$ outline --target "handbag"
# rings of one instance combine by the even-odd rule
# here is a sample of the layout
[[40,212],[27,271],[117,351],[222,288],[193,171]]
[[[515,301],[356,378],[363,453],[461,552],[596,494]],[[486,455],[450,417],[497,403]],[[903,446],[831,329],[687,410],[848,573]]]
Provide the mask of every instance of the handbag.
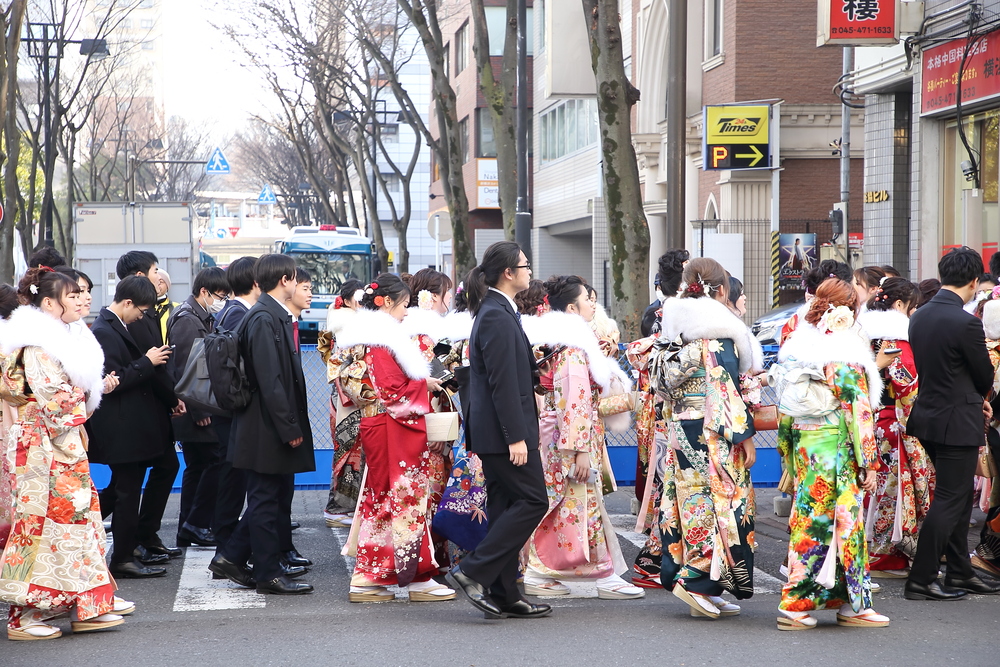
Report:
[[429,413],[424,416],[428,442],[450,442],[458,439],[458,431],[459,421],[457,412],[439,412]]
[[194,340],[184,371],[177,383],[175,389],[176,395],[188,405],[217,416],[231,416],[231,413],[221,408],[216,399],[213,391],[206,358],[205,338],[199,338]]
[[778,409],[776,405],[761,405],[753,410],[753,422],[755,430],[759,432],[778,429],[780,417]]
[[780,492],[791,495],[794,495],[795,489],[795,481],[792,476],[787,470],[783,470],[777,488]]
[[814,417],[829,414],[840,407],[840,403],[826,382],[825,375],[818,369],[801,366],[787,368],[779,364],[774,364],[768,374],[768,384],[774,388],[779,398],[778,408],[782,414],[794,417]]
[[989,447],[987,446],[980,446],[975,475],[983,478],[991,479],[997,476],[997,466]]

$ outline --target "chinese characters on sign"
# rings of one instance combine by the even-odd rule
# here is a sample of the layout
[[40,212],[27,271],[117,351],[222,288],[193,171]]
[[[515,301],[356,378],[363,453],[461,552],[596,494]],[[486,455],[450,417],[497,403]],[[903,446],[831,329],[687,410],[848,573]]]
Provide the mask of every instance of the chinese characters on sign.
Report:
[[779,237],[779,289],[803,289],[802,281],[805,274],[818,264],[816,253],[816,233],[781,233]]
[[993,31],[970,44],[966,39],[959,39],[924,51],[922,55],[921,100],[921,113],[926,114],[949,110],[955,107],[958,93],[959,69],[962,77],[961,91],[963,104],[987,99],[1000,95],[1000,35]]
[[890,44],[898,41],[898,0],[818,0],[818,26],[817,45],[853,45]]

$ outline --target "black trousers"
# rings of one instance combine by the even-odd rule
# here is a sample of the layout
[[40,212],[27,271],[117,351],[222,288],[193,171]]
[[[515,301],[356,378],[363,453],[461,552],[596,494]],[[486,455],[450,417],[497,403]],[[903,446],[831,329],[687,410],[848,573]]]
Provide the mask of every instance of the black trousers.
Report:
[[283,539],[280,533],[282,529],[282,508],[290,494],[287,489],[290,485],[294,491],[294,475],[263,474],[246,469],[247,487],[247,509],[232,535],[222,549],[222,556],[235,563],[245,564],[252,555],[255,580],[262,582],[269,581],[281,575],[280,554]]
[[291,516],[294,493],[294,475],[291,475],[289,483],[285,486],[281,500],[279,520],[279,551],[282,553],[295,549],[292,539]]
[[956,579],[966,579],[974,575],[970,561],[968,541],[969,523],[973,507],[974,477],[978,455],[978,446],[953,446],[921,440],[922,444],[935,466],[936,472],[936,485],[933,500],[919,533],[917,549],[911,568],[909,579],[915,583],[926,585],[937,579],[941,555],[947,555],[947,576]]
[[218,471],[217,495],[214,515],[211,526],[218,545],[217,553],[222,553],[221,548],[228,540],[238,524],[247,497],[247,486],[245,470],[232,467],[229,455],[233,446],[231,441],[233,430],[233,420],[225,417],[213,417],[212,422],[222,447],[221,460]]
[[161,525],[163,515],[179,470],[179,463],[175,449],[171,443],[162,455],[146,463],[150,468],[144,491],[136,536],[138,543],[143,544],[155,543],[161,541],[158,535]]
[[[147,461],[111,464],[112,475],[110,484],[99,495],[103,516],[112,515],[112,533],[114,545],[111,563],[129,563],[133,558],[133,552],[137,544],[145,544],[155,541],[162,517],[178,467],[176,455],[171,446],[169,454]],[[169,470],[171,456],[173,463],[173,474],[165,487],[163,481]],[[153,471],[157,470],[156,465],[160,466],[160,479],[154,478]],[[147,471],[150,471],[149,480],[143,493],[143,482],[146,478]]]
[[182,479],[178,530],[187,523],[192,526],[205,529],[211,527],[218,495],[218,484],[220,468],[223,459],[220,442],[183,442],[183,452],[185,467]]
[[539,450],[530,450],[525,466],[516,467],[509,461],[509,454],[480,454],[487,487],[487,512],[489,523],[487,535],[471,554],[461,561],[460,567],[463,573],[489,589],[491,597],[500,604],[511,604],[522,598],[516,584],[519,565],[519,553],[547,512],[548,502]]

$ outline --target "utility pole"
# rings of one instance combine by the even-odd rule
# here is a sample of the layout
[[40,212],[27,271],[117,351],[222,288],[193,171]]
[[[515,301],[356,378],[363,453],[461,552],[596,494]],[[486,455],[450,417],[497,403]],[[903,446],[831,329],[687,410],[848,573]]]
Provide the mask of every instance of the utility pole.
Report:
[[685,248],[686,216],[685,212],[686,130],[687,6],[687,0],[666,0],[668,16],[667,93],[666,191],[667,207],[665,238],[667,248]]
[[527,60],[526,43],[527,19],[526,0],[517,0],[517,76],[516,135],[517,170],[517,193],[515,219],[515,240],[521,248],[530,263],[532,259],[531,231],[532,227],[532,217],[528,209],[528,181],[529,177],[528,166],[528,117],[527,100],[528,96],[527,75]]
[[[851,132],[850,107],[843,103],[842,110],[840,157],[840,200],[843,206],[843,220],[842,241],[845,261],[850,267],[851,263],[850,244],[848,231],[849,225],[848,221],[850,189],[850,136]],[[849,75],[853,67],[853,47],[846,45],[843,49],[843,81]]]

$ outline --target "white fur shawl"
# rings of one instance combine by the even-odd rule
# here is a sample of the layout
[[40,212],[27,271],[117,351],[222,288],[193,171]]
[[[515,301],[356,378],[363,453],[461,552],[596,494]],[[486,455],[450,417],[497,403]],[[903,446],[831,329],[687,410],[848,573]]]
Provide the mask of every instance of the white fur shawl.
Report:
[[469,312],[459,312],[453,311],[444,317],[443,328],[443,338],[452,343],[468,340],[470,338],[473,322],[473,318]]
[[407,314],[402,323],[403,328],[410,336],[427,335],[435,344],[445,339],[445,317],[432,310],[424,310],[418,307],[407,308]]
[[358,311],[342,329],[336,339],[337,348],[345,349],[359,345],[380,347],[389,351],[406,375],[413,380],[427,379],[430,375],[429,365],[421,353],[418,346],[411,338],[411,334],[404,330],[402,324],[386,313],[363,309]]
[[354,317],[357,312],[350,308],[344,307],[336,309],[331,305],[328,310],[326,324],[326,330],[330,331],[335,338],[339,333]]
[[87,395],[86,407],[88,412],[94,411],[100,404],[103,392],[104,353],[96,339],[83,323],[69,326],[32,306],[21,306],[14,310],[2,330],[2,351],[6,356],[23,347],[35,346],[40,348],[51,358],[60,364],[73,386],[83,389]]
[[1000,340],[1000,301],[992,300],[986,303],[984,307],[982,321],[986,338],[993,340]]
[[707,297],[697,298],[670,298],[662,306],[661,335],[672,341],[680,336],[685,343],[700,339],[732,339],[739,357],[739,372],[744,373],[750,371],[759,372],[764,370],[763,354],[761,346],[745,323],[733,314],[723,303]]
[[895,310],[881,311],[866,310],[858,316],[858,321],[864,333],[870,340],[883,339],[908,341],[909,318],[901,312]]
[[869,344],[853,328],[838,332],[822,333],[814,325],[802,321],[779,351],[778,362],[792,361],[821,370],[829,363],[850,363],[860,365],[865,369],[869,385],[869,396],[873,410],[882,402],[883,383]]
[[594,332],[588,323],[581,316],[557,311],[552,311],[537,318],[529,326],[530,332],[526,331],[531,345],[563,345],[579,349],[586,355],[591,376],[602,389],[602,393],[611,390],[613,378],[617,377],[621,382],[626,392],[631,390],[631,380],[618,365],[615,360],[604,355]]

